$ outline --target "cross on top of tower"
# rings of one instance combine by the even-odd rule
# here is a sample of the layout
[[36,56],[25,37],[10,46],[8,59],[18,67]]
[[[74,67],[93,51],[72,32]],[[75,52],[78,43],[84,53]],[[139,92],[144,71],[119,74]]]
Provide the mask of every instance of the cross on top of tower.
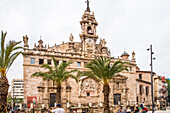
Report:
[[40,41],[42,38],[42,33],[40,33]]
[[90,0],[85,1],[86,4],[87,2],[87,11],[90,12],[89,1]]

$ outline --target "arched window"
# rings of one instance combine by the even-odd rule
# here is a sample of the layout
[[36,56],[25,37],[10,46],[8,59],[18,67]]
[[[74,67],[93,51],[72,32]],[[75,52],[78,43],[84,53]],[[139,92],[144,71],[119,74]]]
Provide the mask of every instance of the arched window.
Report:
[[88,26],[87,30],[88,34],[92,34],[92,30],[90,26]]

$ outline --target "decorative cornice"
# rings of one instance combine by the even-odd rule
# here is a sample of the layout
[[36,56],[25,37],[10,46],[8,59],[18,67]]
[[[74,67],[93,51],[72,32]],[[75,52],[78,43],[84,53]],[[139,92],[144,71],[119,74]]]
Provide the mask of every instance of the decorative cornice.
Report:
[[[135,71],[138,73],[151,73],[151,71]],[[154,71],[153,74],[156,74]]]
[[151,82],[145,81],[140,79],[136,79],[136,81],[145,82],[143,83],[151,84]]

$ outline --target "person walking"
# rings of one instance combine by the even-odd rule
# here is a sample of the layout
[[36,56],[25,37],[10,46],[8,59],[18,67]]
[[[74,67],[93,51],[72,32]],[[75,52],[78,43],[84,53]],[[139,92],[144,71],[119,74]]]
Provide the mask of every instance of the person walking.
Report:
[[57,104],[55,108],[52,110],[50,110],[50,112],[55,113],[65,113],[65,111],[63,108],[62,109],[60,104]]

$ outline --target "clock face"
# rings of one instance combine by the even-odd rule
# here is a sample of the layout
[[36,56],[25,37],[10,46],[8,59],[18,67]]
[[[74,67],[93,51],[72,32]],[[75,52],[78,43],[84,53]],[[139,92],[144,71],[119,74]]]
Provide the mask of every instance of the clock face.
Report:
[[95,41],[93,39],[89,38],[88,39],[87,37],[86,42],[91,44]]

